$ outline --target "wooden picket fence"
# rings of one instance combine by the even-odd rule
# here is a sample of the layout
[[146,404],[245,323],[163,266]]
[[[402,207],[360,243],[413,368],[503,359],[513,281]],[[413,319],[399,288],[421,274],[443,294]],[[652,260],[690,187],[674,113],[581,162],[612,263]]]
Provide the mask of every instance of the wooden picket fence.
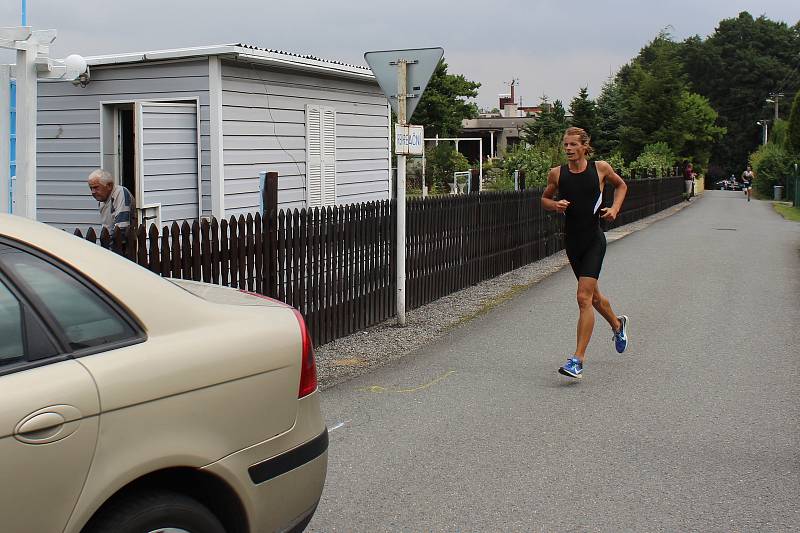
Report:
[[[394,316],[396,301],[396,201],[385,201],[302,210],[270,210],[269,216],[253,215],[188,222],[158,229],[155,225],[115,229],[115,233],[75,230],[75,234],[116,252],[161,276],[208,282],[262,294],[290,304],[300,310],[307,320],[315,345],[323,344],[382,322]],[[407,205],[407,309],[413,309],[459,290],[536,261],[563,248],[563,217],[542,210],[539,200],[541,189],[515,192],[475,194],[410,200]],[[638,220],[681,201],[683,183],[680,177],[631,181],[623,211],[612,227]],[[603,205],[610,205],[612,191],[608,191]]]
[[547,256],[562,248],[563,234],[562,217],[543,210],[540,203],[541,190],[526,190],[518,192],[504,192],[474,195],[441,197],[408,201],[407,222],[407,308],[413,309],[467,287],[510,271]]

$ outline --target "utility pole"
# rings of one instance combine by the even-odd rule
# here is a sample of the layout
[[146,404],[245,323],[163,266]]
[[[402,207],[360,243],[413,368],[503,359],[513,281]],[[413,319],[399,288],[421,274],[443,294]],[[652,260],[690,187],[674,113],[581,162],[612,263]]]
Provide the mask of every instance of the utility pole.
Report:
[[776,122],[779,118],[779,99],[785,96],[783,93],[770,93],[769,98],[765,99],[767,103],[774,103],[774,119]]

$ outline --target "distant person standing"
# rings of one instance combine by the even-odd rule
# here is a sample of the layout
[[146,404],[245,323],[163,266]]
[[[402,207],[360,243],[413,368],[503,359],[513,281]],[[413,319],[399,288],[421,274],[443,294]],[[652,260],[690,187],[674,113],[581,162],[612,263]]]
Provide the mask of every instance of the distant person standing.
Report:
[[694,175],[693,164],[692,166],[691,162],[685,161],[683,173],[684,178],[685,182],[685,191],[687,195],[687,201],[690,201],[690,199],[693,195]]
[[116,185],[112,174],[102,169],[96,169],[89,176],[87,180],[91,194],[99,203],[99,208],[102,226],[107,229],[113,235],[114,228],[127,229],[133,219],[135,202],[134,197],[128,189],[121,185]]
[[746,169],[741,176],[744,191],[748,202],[751,200],[752,182],[753,184],[754,174],[750,165],[748,165]]
[[[627,191],[627,185],[606,161],[590,161],[586,158],[592,151],[588,134],[582,129],[570,126],[563,136],[563,146],[567,156],[568,164],[553,168],[549,171],[547,185],[540,200],[544,209],[565,214],[566,252],[577,281],[577,301],[579,309],[576,350],[563,366],[558,369],[559,373],[572,378],[581,378],[586,349],[593,331],[596,310],[603,316],[612,328],[616,349],[620,354],[626,349],[628,342],[627,330],[628,318],[624,315],[618,316],[614,313],[608,300],[599,290],[598,280],[606,249],[606,240],[599,223],[600,218],[611,222],[615,219],[621,207]],[[615,187],[613,205],[608,208],[601,208],[603,190],[605,186]],[[560,199],[554,200],[557,191]]]

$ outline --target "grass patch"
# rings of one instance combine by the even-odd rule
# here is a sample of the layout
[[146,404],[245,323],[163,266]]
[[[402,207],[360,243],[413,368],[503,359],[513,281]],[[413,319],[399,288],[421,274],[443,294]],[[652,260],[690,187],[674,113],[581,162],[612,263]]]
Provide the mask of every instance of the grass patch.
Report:
[[796,222],[800,222],[800,208],[793,207],[791,204],[774,202],[773,206],[776,212],[777,212],[784,218],[788,220]]
[[476,318],[481,315],[485,314],[506,302],[512,299],[518,294],[533,285],[534,283],[528,284],[517,284],[512,286],[508,291],[488,300],[482,304],[478,310],[461,317],[455,322],[448,327],[448,329],[457,327]]

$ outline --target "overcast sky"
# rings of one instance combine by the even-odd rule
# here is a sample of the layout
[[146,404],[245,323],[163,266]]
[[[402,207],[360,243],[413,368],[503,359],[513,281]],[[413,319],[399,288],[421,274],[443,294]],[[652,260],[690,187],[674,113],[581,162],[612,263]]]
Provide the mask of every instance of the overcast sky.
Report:
[[[742,11],[795,25],[800,17],[800,3],[796,0],[630,0],[583,1],[523,0],[398,1],[252,0],[138,0],[134,2],[106,0],[28,0],[28,24],[37,29],[57,29],[58,35],[52,57],[63,57],[75,52],[85,56],[239,42],[364,65],[364,51],[443,46],[450,71],[482,83],[477,104],[488,109],[497,106],[497,94],[508,91],[508,82],[517,77],[523,105],[536,105],[543,94],[568,104],[582,86],[588,86],[591,96],[596,96],[609,75],[636,55],[639,49],[666,27],[678,41],[692,35],[709,36],[723,18],[732,18]],[[20,24],[21,0],[1,0],[0,5],[0,27]],[[0,60],[10,63],[12,55],[4,54]]]

